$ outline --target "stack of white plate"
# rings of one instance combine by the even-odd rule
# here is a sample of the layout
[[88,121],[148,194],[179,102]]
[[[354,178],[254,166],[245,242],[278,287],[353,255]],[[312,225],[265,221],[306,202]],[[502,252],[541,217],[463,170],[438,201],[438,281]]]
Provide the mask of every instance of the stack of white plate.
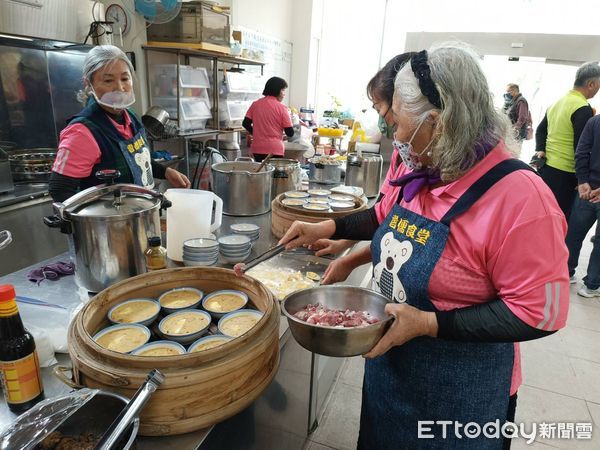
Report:
[[260,231],[260,227],[254,224],[246,223],[240,223],[238,224],[232,224],[230,227],[234,234],[244,235],[250,238],[252,242],[256,241],[259,237]]
[[251,252],[252,242],[251,237],[239,234],[224,235],[218,239],[219,247],[220,251],[226,262],[233,264],[244,261],[248,258]]
[[190,239],[183,242],[183,261],[185,266],[211,266],[217,263],[219,255],[219,244],[216,239],[202,238],[193,238],[195,239]]

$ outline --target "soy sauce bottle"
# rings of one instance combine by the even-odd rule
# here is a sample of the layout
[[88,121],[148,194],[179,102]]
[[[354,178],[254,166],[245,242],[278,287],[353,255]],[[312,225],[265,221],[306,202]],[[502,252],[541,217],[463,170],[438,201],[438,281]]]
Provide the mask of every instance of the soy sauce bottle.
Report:
[[0,376],[7,404],[12,412],[19,414],[30,408],[44,398],[43,388],[40,367],[33,336],[25,329],[18,310],[15,291],[13,285],[0,285]]

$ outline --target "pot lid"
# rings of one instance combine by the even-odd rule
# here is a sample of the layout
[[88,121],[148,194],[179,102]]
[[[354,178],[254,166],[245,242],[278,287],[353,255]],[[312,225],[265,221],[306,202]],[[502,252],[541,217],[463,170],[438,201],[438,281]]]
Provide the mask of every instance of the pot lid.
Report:
[[[120,217],[132,215],[150,210],[161,202],[160,194],[156,194],[149,190],[137,186],[125,184],[94,187],[84,191],[65,202],[65,211],[68,215],[80,218],[85,217],[103,218],[104,217]],[[79,194],[85,194],[78,198]]]

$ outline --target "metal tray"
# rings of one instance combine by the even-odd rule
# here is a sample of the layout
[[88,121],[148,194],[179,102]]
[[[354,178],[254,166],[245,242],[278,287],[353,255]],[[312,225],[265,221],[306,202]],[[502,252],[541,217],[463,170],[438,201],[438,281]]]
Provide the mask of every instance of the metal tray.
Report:
[[[312,251],[305,249],[297,249],[290,251],[285,251],[274,257],[257,265],[249,271],[248,276],[252,276],[255,271],[272,270],[282,271],[281,269],[301,272],[304,276],[309,271],[317,274],[322,278],[325,271],[328,266],[333,260],[327,257],[316,257]],[[313,281],[312,287],[316,286],[320,283]],[[261,280],[258,276],[256,279],[262,282],[268,286],[268,284]],[[277,295],[274,291],[273,293],[277,299]],[[296,290],[295,290],[288,293],[296,292]],[[283,298],[279,298],[281,301]]]

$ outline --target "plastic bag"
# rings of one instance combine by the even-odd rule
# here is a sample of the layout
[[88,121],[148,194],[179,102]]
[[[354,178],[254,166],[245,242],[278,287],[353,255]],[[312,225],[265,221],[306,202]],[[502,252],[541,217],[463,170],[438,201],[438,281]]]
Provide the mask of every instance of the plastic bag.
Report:
[[38,327],[29,325],[28,330],[34,337],[40,367],[49,367],[58,363],[55,357],[55,353],[54,346],[47,331]]
[[100,390],[83,388],[83,389],[59,396],[47,399],[39,403],[29,410],[21,415],[0,434],[0,450],[19,449],[26,450],[31,449],[57,428],[74,413],[97,394]]
[[369,110],[362,111],[355,117],[355,122],[359,122],[366,135],[366,142],[373,143],[379,143],[381,140],[381,133],[378,126],[379,120],[379,116],[376,111],[372,109],[367,109]]

